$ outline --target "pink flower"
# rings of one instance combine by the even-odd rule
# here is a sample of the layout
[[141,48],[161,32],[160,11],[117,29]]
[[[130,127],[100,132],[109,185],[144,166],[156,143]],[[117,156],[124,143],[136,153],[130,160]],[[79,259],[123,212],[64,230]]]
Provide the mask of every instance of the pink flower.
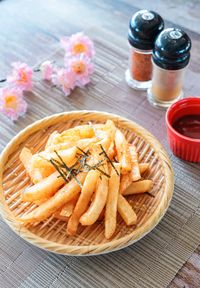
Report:
[[32,78],[33,72],[31,68],[25,63],[17,62],[13,63],[12,62],[13,71],[12,69],[12,73],[9,77],[8,75],[7,81],[17,87],[22,90],[22,91],[27,90],[27,91],[32,90]]
[[94,69],[93,65],[90,58],[82,54],[80,55],[69,58],[67,56],[65,59],[65,64],[67,69],[69,69],[73,73],[75,78],[75,82],[77,86],[82,87],[89,83],[90,79],[90,75],[93,73]]
[[61,69],[57,69],[55,74],[53,74],[52,78],[52,82],[56,85],[61,87],[61,88],[65,94],[65,96],[68,96],[71,92],[72,88],[73,90],[75,86],[75,83],[74,74],[69,70],[62,68]]
[[19,116],[21,116],[25,114],[27,109],[27,104],[23,98],[22,92],[21,90],[17,88],[13,88],[5,87],[6,88],[1,88],[0,93],[0,112],[1,112],[7,116],[13,121],[17,120]]
[[93,42],[86,36],[81,32],[74,34],[70,37],[62,37],[61,40],[61,44],[66,51],[66,55],[68,56],[73,55],[71,56],[76,55],[83,54],[91,58],[93,57],[95,53],[94,46]]
[[52,77],[53,70],[53,66],[51,62],[52,61],[46,61],[42,63],[40,67],[42,74],[42,79],[50,81]]

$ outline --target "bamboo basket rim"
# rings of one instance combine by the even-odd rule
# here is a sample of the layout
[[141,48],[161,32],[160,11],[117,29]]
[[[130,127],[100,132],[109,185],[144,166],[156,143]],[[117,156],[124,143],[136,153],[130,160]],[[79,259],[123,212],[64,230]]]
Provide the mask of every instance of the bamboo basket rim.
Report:
[[[78,256],[87,255],[97,255],[112,252],[126,247],[138,241],[155,228],[155,227],[160,221],[166,212],[170,204],[173,195],[174,181],[174,175],[170,160],[165,150],[159,141],[147,130],[138,124],[128,119],[115,114],[93,110],[83,110],[79,111],[72,111],[54,114],[41,119],[29,125],[15,136],[7,145],[2,152],[0,156],[0,213],[5,221],[14,232],[25,240],[34,245],[46,250],[59,254]],[[41,129],[45,129],[54,124],[56,124],[60,121],[69,119],[75,117],[83,119],[88,118],[91,120],[98,120],[99,122],[109,118],[120,124],[124,128],[130,129],[152,146],[162,164],[165,181],[163,196],[154,212],[144,224],[129,234],[120,238],[102,244],[88,245],[70,245],[62,244],[41,238],[30,231],[17,221],[7,205],[4,196],[2,183],[4,166],[7,161],[10,154],[17,150],[20,144],[31,135]]]

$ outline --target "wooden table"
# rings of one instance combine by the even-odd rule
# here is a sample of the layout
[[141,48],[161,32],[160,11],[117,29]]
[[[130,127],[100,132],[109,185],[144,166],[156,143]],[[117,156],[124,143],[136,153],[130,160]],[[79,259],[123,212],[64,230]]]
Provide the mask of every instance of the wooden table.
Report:
[[[134,2],[137,7],[132,6],[133,1],[127,0],[123,1],[115,1],[109,0],[105,1],[93,0],[95,1],[85,0],[67,0],[48,1],[34,0],[27,1],[19,0],[11,1],[0,1],[0,17],[1,21],[0,46],[0,77],[3,78],[9,70],[9,64],[16,59],[27,62],[31,65],[33,65],[55,50],[58,39],[61,35],[67,35],[83,29],[85,30],[93,26],[101,26],[106,29],[117,32],[121,36],[126,37],[128,24],[131,15],[139,8],[144,8],[150,6],[149,1],[145,0],[135,1]],[[180,25],[198,32],[200,27],[198,8],[200,8],[198,1],[191,1],[190,4],[183,4],[184,8],[181,17],[176,18],[182,8],[179,1],[174,0],[163,3],[165,1],[155,1],[154,8],[170,21],[176,21]],[[196,287],[200,287],[200,246],[181,269],[169,286],[171,288]],[[198,35],[190,31],[190,35],[199,41]],[[168,27],[171,22],[167,22]],[[200,52],[196,51],[197,55]],[[1,139],[0,144],[2,149]]]

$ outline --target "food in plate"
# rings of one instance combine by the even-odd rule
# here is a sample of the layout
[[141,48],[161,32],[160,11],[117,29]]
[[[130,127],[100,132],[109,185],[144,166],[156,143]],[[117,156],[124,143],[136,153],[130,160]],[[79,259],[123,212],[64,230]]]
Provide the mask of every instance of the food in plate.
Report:
[[49,137],[44,150],[33,155],[27,147],[23,148],[20,155],[20,159],[33,184],[22,191],[22,200],[33,203],[38,205],[35,209],[21,216],[19,220],[24,223],[35,224],[45,220],[49,217],[53,216],[56,218],[67,222],[67,226],[66,233],[70,235],[76,235],[79,225],[88,226],[93,224],[97,221],[104,221],[105,229],[105,238],[110,239],[115,233],[117,225],[118,213],[121,217],[126,225],[137,225],[137,216],[133,208],[129,202],[127,195],[139,194],[149,192],[153,184],[152,180],[146,179],[143,176],[149,167],[148,163],[139,163],[136,148],[133,144],[128,143],[124,134],[115,125],[113,121],[107,120],[106,124],[91,124],[79,126],[66,130],[61,133],[54,131]]

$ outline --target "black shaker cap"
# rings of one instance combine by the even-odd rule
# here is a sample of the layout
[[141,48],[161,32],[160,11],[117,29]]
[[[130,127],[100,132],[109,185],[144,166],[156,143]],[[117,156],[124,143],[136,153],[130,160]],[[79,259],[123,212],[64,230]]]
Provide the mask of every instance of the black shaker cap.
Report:
[[164,22],[160,15],[153,11],[145,10],[140,10],[132,16],[129,25],[128,40],[131,46],[143,50],[152,50],[154,46],[154,43],[155,39],[160,32],[164,29]]
[[164,69],[171,70],[177,70],[185,67],[188,63],[190,58],[191,40],[187,34],[182,30],[178,28],[169,28],[164,30],[160,33],[156,39],[155,44],[155,46],[153,50],[153,60],[155,64]]

